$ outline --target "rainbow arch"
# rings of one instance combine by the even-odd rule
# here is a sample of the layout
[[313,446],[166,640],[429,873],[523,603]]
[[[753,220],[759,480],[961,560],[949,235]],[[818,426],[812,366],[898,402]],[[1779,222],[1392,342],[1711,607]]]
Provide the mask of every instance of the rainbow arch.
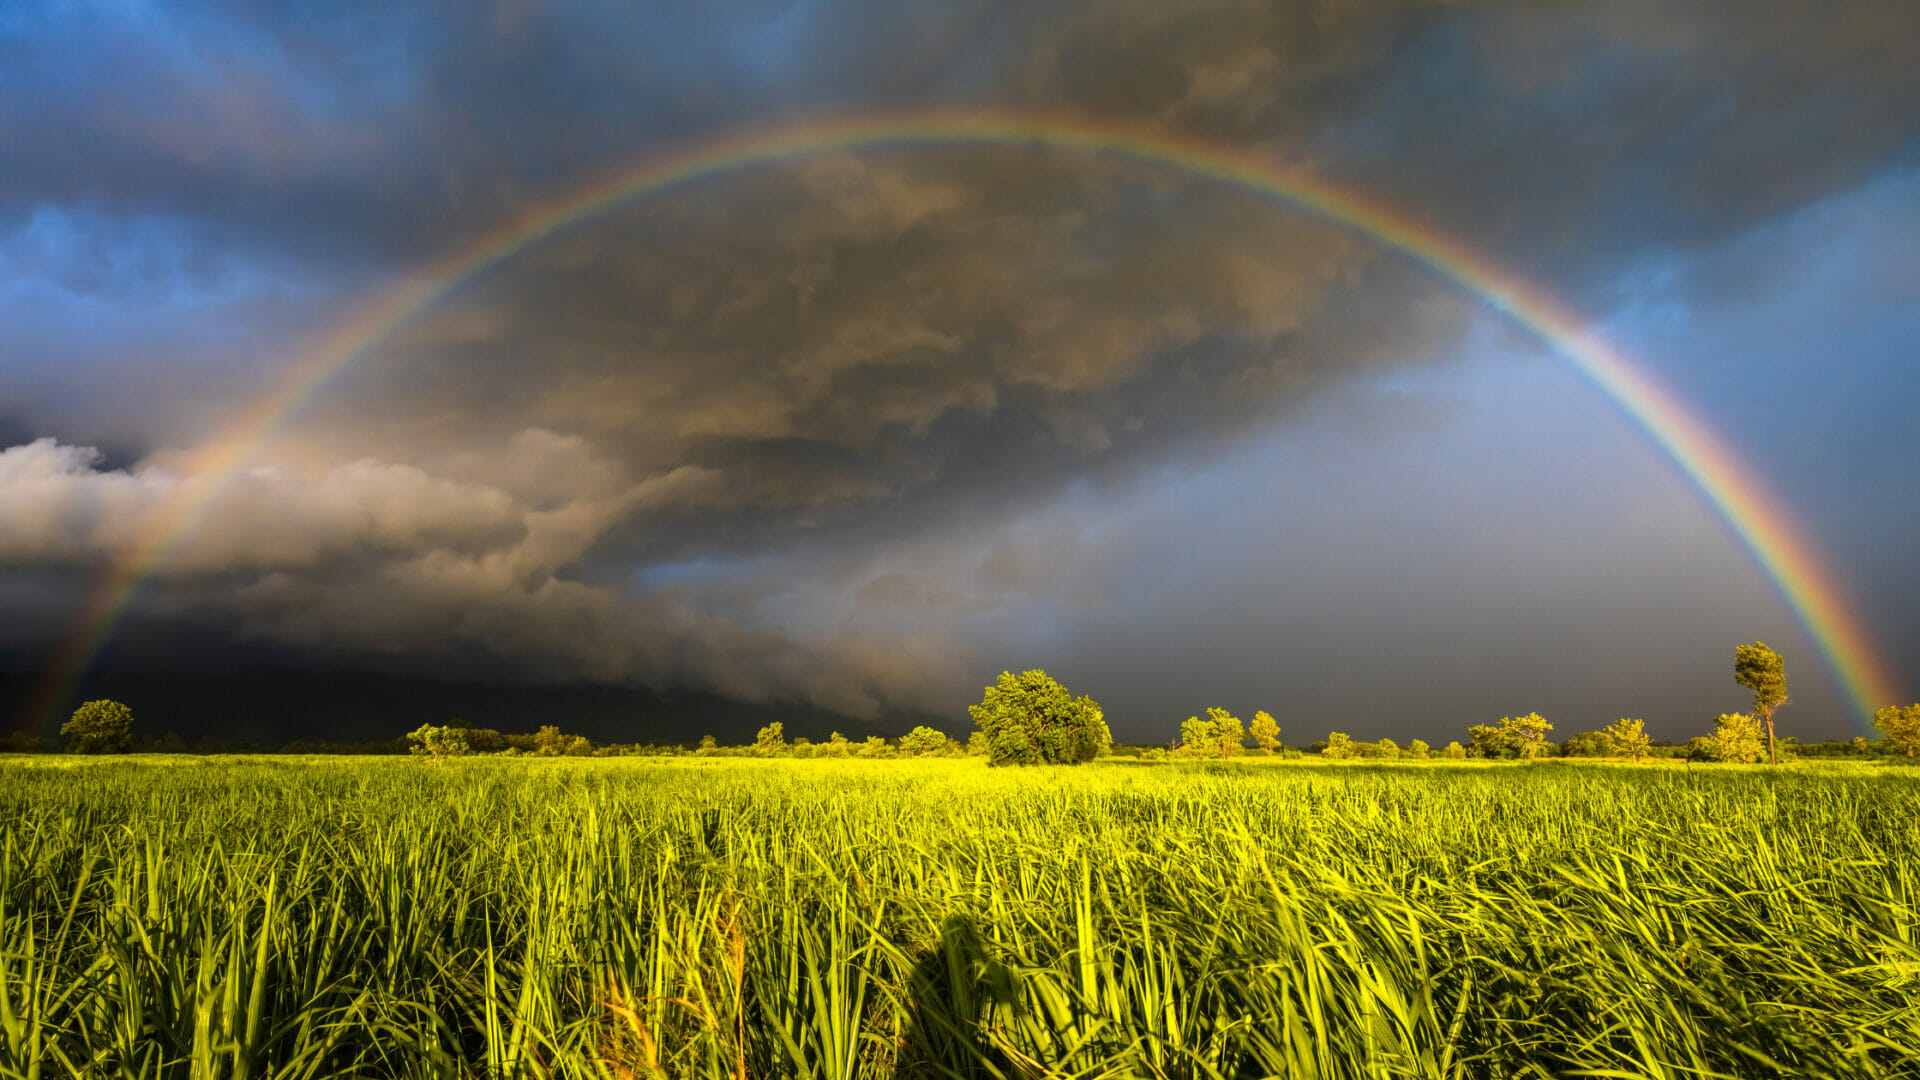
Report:
[[1862,719],[1897,695],[1860,619],[1781,505],[1708,427],[1644,371],[1586,329],[1583,319],[1546,292],[1505,271],[1470,248],[1390,207],[1244,151],[1183,136],[1074,117],[971,111],[835,119],[715,138],[653,158],[550,202],[529,206],[481,238],[400,280],[337,327],[290,368],[280,387],[255,402],[192,461],[193,483],[154,516],[141,539],[111,563],[63,642],[34,716],[56,707],[98,658],[141,585],[157,571],[269,436],[334,375],[383,342],[412,318],[520,251],[629,200],[738,169],[833,151],[920,144],[983,144],[1084,154],[1179,171],[1269,198],[1350,229],[1470,292],[1511,322],[1544,341],[1610,398],[1666,453],[1684,477],[1717,512],[1806,627]]

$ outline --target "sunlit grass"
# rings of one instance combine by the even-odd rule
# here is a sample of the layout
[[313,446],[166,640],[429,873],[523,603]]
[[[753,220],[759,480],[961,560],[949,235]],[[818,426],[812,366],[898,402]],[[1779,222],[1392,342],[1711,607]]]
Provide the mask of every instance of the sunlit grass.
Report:
[[1571,765],[1100,762],[1080,769],[990,770],[976,762],[568,759],[419,762],[389,758],[0,760],[0,1076],[1183,1076],[1920,1076],[1920,785],[1909,770],[1840,765],[1784,769]]

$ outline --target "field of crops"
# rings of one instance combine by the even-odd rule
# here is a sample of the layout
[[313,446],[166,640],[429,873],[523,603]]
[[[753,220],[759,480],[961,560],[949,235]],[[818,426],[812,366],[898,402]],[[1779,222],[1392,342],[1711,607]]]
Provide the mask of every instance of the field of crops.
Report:
[[1868,766],[1747,767],[1097,763],[1077,769],[991,771],[975,761],[535,760],[174,759],[125,762],[0,761],[0,1075],[136,1077],[983,1077],[1920,1076],[1920,776]]

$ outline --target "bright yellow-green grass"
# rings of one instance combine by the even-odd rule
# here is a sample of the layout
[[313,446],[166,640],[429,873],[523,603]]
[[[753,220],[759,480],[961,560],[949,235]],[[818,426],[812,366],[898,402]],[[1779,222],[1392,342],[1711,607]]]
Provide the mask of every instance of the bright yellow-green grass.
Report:
[[1077,769],[991,770],[976,762],[580,759],[416,761],[315,759],[0,760],[0,1077],[1099,1077],[1920,1076],[1920,781],[1903,769],[1812,766],[1790,768],[1098,763]]

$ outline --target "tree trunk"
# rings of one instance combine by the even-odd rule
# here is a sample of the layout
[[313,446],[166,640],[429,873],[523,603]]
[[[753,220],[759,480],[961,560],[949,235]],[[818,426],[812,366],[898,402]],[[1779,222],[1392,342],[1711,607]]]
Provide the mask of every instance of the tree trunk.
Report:
[[1768,749],[1770,764],[1777,766],[1778,762],[1774,734],[1774,724],[1772,718],[1772,710],[1768,709],[1763,715],[1766,728]]

